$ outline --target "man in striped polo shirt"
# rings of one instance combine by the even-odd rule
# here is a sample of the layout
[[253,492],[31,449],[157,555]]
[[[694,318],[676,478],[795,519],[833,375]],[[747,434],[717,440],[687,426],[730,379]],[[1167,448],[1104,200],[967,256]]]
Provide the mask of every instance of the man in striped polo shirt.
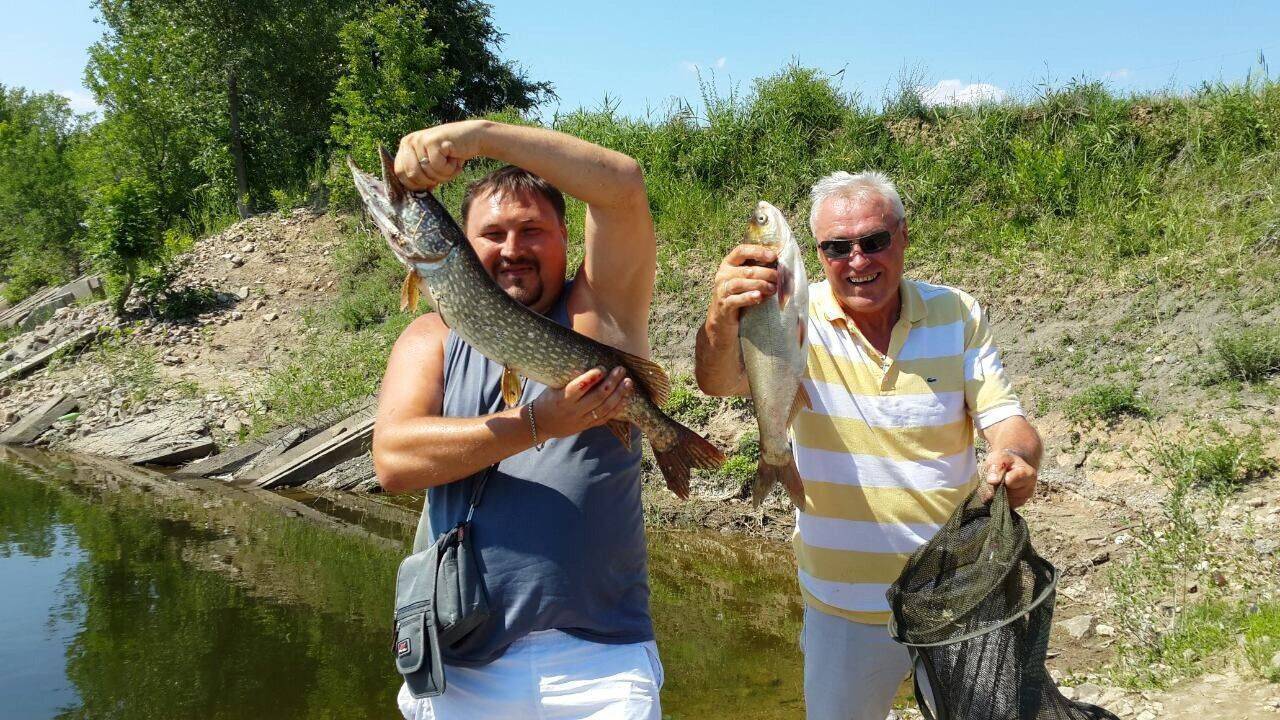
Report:
[[[1039,436],[1027,420],[1006,376],[986,318],[975,299],[961,290],[903,278],[904,256],[909,240],[903,204],[893,185],[883,174],[836,172],[813,186],[810,222],[826,279],[809,287],[809,360],[804,385],[813,404],[795,419],[792,442],[805,499],[797,514],[794,542],[805,609],[804,637],[806,710],[810,719],[882,720],[888,714],[895,692],[910,670],[908,654],[885,631],[890,611],[884,594],[914,550],[930,539],[985,474],[987,496],[1002,479],[1016,508],[1033,494],[1041,452]],[[728,254],[718,270],[707,320],[698,335],[696,369],[699,386],[710,395],[744,395],[749,392],[737,340],[741,309],[760,303],[776,290],[775,253],[761,246],[740,245]],[[990,446],[985,469],[980,473],[973,444],[975,427]]]

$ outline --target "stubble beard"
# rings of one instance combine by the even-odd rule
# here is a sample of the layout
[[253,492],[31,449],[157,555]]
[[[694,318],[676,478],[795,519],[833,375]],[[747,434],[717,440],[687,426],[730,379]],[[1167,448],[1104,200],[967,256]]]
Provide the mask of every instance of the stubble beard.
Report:
[[516,277],[507,279],[502,288],[507,295],[517,302],[527,307],[531,307],[537,304],[542,298],[544,289],[540,273],[540,265],[535,259],[529,258],[513,263],[500,262],[495,271],[496,276],[500,274],[504,268],[514,264],[525,265],[530,268],[530,272],[524,273]]

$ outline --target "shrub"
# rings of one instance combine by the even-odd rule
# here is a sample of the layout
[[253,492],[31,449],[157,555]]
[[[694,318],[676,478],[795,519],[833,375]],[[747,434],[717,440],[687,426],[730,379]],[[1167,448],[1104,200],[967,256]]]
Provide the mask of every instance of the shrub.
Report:
[[1280,326],[1262,326],[1223,333],[1215,338],[1214,348],[1223,372],[1228,378],[1250,383],[1264,380],[1270,375],[1280,371]]
[[90,204],[86,216],[88,253],[96,265],[107,274],[115,286],[114,308],[117,315],[122,314],[134,284],[149,264],[160,259],[164,251],[164,243],[159,215],[159,202],[155,189],[146,182],[130,178],[125,178],[101,189]]
[[1074,421],[1081,423],[1096,422],[1113,423],[1126,416],[1147,417],[1151,416],[1151,410],[1134,385],[1114,384],[1107,383],[1092,386],[1069,400],[1066,407],[1066,415]]
[[212,309],[217,306],[219,299],[218,293],[209,285],[178,285],[179,268],[171,263],[162,263],[156,267],[140,275],[137,280],[136,289],[152,314],[157,317],[167,320],[185,320]]
[[1230,491],[1263,478],[1277,470],[1277,461],[1265,455],[1260,432],[1255,431],[1247,435],[1233,435],[1220,425],[1215,424],[1193,442],[1182,445],[1157,441],[1152,452],[1159,470],[1172,479],[1175,485],[1208,488],[1219,491]]

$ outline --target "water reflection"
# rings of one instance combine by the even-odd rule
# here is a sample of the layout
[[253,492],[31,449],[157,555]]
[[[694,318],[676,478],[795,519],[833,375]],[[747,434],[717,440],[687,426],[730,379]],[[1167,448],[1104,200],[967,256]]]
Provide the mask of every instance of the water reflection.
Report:
[[[280,525],[254,519],[240,538],[227,538],[227,528],[206,522],[198,505],[182,513],[136,493],[87,488],[81,480],[87,469],[43,464],[37,469],[0,464],[0,603],[0,668],[16,670],[0,672],[0,718],[393,718],[397,680],[388,659],[385,613],[396,554],[348,548],[345,555],[318,558],[288,549],[318,545],[314,535],[295,536],[301,519],[282,532]],[[796,645],[801,615],[789,552],[774,545],[736,541],[705,533],[650,532],[653,607],[667,678],[663,694],[664,714],[672,718],[776,718],[801,716],[801,661]],[[229,543],[240,544],[236,567],[211,561]],[[362,575],[350,572],[358,560],[368,562]],[[335,538],[322,544],[340,548],[350,540]],[[247,566],[272,564],[268,576]]]
[[[383,630],[296,605],[265,602],[216,573],[183,563],[183,550],[200,544],[200,534],[184,523],[119,511],[114,507],[48,489],[0,464],[0,528],[6,573],[25,573],[4,585],[21,591],[4,593],[9,603],[59,619],[74,619],[74,631],[63,648],[57,636],[26,637],[5,645],[15,656],[33,659],[47,675],[51,668],[63,669],[72,688],[51,695],[10,673],[0,674],[0,718],[352,718],[385,717],[393,704],[395,686],[385,671],[386,644]],[[29,582],[33,568],[63,573],[62,596],[53,604]],[[62,527],[78,548],[71,562],[52,563]],[[50,651],[65,649],[65,661],[50,662]],[[11,560],[26,562],[26,567],[10,565]]]

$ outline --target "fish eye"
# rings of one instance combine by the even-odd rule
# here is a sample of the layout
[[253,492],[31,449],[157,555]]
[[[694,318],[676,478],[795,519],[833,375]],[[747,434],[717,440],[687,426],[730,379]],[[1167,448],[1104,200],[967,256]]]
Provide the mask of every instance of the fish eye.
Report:
[[768,224],[768,219],[767,215],[763,214],[758,214],[755,219],[758,224],[763,225]]

